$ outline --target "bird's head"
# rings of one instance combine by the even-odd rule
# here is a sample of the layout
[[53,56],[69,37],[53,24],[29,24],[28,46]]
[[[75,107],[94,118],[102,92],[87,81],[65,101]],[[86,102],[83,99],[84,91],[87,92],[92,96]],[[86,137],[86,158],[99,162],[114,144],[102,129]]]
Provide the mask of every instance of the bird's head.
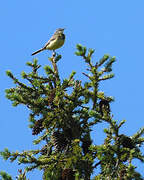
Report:
[[62,34],[64,32],[64,28],[60,28],[58,29],[57,29],[55,33],[58,34]]

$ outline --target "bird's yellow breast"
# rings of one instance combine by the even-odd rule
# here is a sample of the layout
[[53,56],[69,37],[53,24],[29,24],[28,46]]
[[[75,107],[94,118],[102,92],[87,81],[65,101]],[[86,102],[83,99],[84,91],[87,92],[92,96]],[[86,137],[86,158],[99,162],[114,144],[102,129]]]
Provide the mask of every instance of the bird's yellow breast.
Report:
[[56,35],[58,36],[47,45],[46,49],[53,50],[60,48],[64,43],[65,39],[61,36],[63,35]]

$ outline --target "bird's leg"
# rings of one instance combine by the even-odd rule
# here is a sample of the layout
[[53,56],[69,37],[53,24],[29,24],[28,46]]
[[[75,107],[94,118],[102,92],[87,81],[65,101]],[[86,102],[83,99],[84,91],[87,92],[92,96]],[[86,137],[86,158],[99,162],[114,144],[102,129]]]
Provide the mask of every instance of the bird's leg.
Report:
[[56,55],[56,53],[54,49],[53,52],[52,56],[55,57]]

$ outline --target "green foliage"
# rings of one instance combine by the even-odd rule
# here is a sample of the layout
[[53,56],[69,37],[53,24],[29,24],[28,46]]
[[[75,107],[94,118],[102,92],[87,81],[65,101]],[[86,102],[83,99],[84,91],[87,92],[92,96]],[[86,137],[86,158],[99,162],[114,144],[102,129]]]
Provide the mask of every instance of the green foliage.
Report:
[[0,175],[2,179],[0,180],[12,180],[12,177],[10,175],[3,171],[0,171]]
[[[81,80],[76,80],[75,77],[76,72],[73,71],[68,78],[62,80],[58,71],[57,63],[61,58],[61,56],[57,54],[53,54],[49,59],[52,66],[44,66],[45,75],[41,76],[38,71],[40,67],[36,58],[33,61],[26,64],[33,70],[30,73],[22,72],[21,75],[23,79],[27,80],[27,84],[21,82],[9,71],[7,71],[7,75],[14,81],[15,87],[6,90],[6,97],[11,100],[14,106],[22,104],[30,110],[29,118],[30,124],[29,126],[32,130],[32,135],[37,136],[33,143],[34,144],[44,144],[39,149],[20,152],[11,152],[6,148],[1,154],[5,160],[9,160],[12,162],[17,159],[18,163],[27,165],[23,174],[21,170],[18,179],[22,178],[26,180],[26,172],[36,169],[43,170],[43,179],[46,180],[79,180],[77,179],[88,180],[92,177],[94,170],[99,166],[102,171],[92,179],[140,179],[143,177],[136,170],[132,163],[133,159],[137,159],[144,163],[144,157],[140,149],[144,141],[143,135],[144,133],[144,128],[141,129],[132,136],[130,137],[124,134],[120,134],[120,128],[125,124],[125,119],[119,123],[112,117],[110,105],[114,99],[113,97],[105,95],[104,92],[99,91],[99,84],[114,77],[112,70],[112,66],[116,58],[106,54],[97,62],[93,63],[92,61],[94,53],[94,49],[88,49],[79,44],[77,46],[76,55],[81,57],[89,67],[87,69],[88,73],[83,73],[88,79],[85,83],[81,82]],[[104,129],[105,136],[104,143],[100,145],[95,145],[91,138],[91,133],[96,125],[104,122],[108,123],[108,127]]]

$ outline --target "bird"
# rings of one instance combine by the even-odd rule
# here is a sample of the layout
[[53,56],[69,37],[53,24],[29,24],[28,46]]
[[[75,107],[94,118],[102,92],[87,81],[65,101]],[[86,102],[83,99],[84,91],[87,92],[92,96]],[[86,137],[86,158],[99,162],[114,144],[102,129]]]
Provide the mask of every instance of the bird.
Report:
[[65,34],[62,32],[64,32],[64,28],[58,28],[52,36],[44,46],[40,49],[32,53],[32,56],[38,53],[39,53],[44,50],[53,50],[55,53],[55,50],[63,46],[63,45],[65,41]]

